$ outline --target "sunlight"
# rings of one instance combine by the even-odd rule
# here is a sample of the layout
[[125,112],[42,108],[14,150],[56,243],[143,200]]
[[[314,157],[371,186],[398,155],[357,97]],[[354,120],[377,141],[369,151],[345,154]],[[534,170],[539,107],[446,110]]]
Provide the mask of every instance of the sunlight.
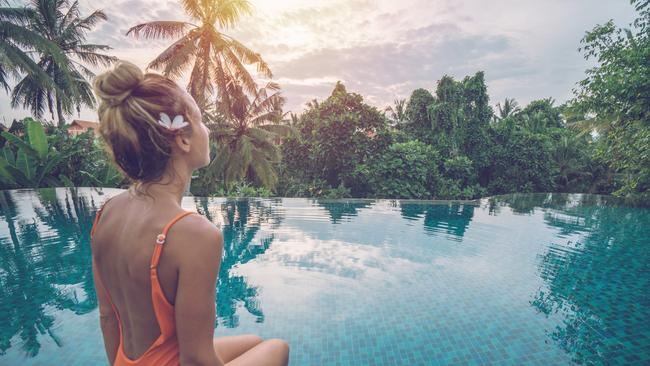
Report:
[[254,6],[256,10],[260,11],[271,12],[275,12],[279,13],[284,10],[291,9],[295,10],[296,9],[312,7],[315,5],[326,5],[333,1],[311,0],[277,0],[273,1],[265,0],[252,0],[251,2]]

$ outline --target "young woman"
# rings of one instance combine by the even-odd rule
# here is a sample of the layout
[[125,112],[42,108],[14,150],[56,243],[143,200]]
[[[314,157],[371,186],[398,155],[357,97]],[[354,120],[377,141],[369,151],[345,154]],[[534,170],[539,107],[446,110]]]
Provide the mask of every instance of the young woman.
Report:
[[99,304],[100,320],[107,356],[111,365],[287,365],[289,351],[287,343],[280,339],[263,340],[254,334],[213,339],[215,319],[215,293],[223,247],[223,236],[216,226],[202,216],[181,208],[181,198],[193,171],[209,163],[209,136],[200,111],[192,97],[174,82],[166,77],[150,73],[145,74],[132,63],[120,61],[110,70],[98,76],[94,82],[94,89],[99,101],[100,132],[117,166],[134,182],[128,190],[107,200],[98,211],[91,231],[94,277]]

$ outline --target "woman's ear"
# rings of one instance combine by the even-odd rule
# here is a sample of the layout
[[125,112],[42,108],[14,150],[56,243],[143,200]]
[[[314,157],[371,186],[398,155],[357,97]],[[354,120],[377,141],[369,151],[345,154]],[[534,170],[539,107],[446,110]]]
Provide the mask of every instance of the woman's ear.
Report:
[[174,140],[177,146],[180,150],[184,152],[189,153],[191,149],[190,146],[190,140],[188,135],[182,133],[178,133],[174,138]]

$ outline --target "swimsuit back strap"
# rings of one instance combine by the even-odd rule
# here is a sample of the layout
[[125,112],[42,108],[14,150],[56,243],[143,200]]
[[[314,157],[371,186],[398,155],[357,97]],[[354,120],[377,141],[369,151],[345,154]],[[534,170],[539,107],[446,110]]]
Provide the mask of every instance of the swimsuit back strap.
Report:
[[187,211],[179,214],[172,219],[164,228],[161,234],[157,236],[156,242],[151,260],[150,271],[151,291],[152,303],[154,311],[161,333],[160,337],[156,341],[152,347],[156,347],[164,342],[174,333],[175,329],[174,315],[173,306],[166,298],[158,278],[157,268],[165,241],[168,232],[172,225],[182,218],[195,212]]
[[153,271],[157,268],[160,258],[162,251],[163,246],[166,240],[166,237],[169,230],[177,221],[186,216],[196,212],[190,211],[185,211],[180,213],[173,218],[167,223],[163,229],[162,233],[158,235],[156,239],[156,243],[153,254],[151,260],[150,267]]

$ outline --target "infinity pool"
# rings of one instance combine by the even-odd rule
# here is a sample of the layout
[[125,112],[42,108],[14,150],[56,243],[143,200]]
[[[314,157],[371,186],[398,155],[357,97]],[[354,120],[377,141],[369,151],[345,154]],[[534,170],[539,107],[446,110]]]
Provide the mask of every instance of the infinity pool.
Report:
[[[650,209],[624,206],[598,195],[521,194],[465,203],[439,203],[405,200],[353,200],[184,198],[183,208],[200,212],[221,227],[225,238],[225,252],[217,290],[215,336],[250,333],[287,339],[291,347],[291,365],[497,365],[650,364]],[[89,233],[98,204],[121,190],[82,188],[0,191],[0,365],[106,365],[92,278]]]

